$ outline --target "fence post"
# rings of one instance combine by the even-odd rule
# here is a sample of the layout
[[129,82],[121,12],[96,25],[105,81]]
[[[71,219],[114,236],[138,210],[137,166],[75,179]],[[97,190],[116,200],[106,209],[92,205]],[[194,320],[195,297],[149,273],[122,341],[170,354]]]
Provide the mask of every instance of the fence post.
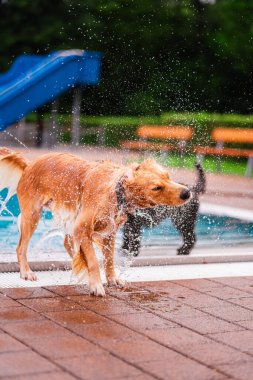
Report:
[[82,92],[80,87],[78,87],[74,89],[74,95],[72,113],[72,123],[71,140],[73,145],[79,145],[80,139],[80,114],[81,102],[81,98]]
[[51,107],[51,130],[49,133],[49,139],[50,141],[48,143],[49,147],[53,147],[56,145],[57,145],[59,137],[59,127],[57,118],[59,105],[59,101],[60,100],[56,99],[52,102]]
[[37,113],[37,132],[36,145],[37,147],[41,147],[44,141],[43,142],[44,132],[44,125],[43,114],[41,109],[38,109],[36,115]]
[[253,157],[249,157],[248,160],[246,169],[245,176],[250,177],[251,177],[252,172],[253,168]]

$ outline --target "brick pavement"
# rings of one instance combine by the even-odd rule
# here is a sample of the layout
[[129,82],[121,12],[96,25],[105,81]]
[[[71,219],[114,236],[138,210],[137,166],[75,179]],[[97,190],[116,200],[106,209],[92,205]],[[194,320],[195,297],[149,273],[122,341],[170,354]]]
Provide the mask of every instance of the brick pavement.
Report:
[[252,379],[253,365],[253,277],[225,278],[135,283],[122,290],[107,289],[108,295],[102,300],[89,295],[86,287],[76,286],[58,286],[43,288],[0,289],[0,379],[68,380],[75,379],[129,379],[138,380],[161,379],[190,379],[199,380]]

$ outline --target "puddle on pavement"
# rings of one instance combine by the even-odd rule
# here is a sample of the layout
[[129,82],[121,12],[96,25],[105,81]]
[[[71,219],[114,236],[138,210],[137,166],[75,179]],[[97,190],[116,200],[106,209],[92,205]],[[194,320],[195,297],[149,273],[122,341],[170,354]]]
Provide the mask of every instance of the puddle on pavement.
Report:
[[143,303],[147,303],[158,302],[166,295],[167,297],[167,293],[163,292],[157,293],[151,293],[141,292],[139,293],[135,293],[129,294],[129,300],[138,302]]

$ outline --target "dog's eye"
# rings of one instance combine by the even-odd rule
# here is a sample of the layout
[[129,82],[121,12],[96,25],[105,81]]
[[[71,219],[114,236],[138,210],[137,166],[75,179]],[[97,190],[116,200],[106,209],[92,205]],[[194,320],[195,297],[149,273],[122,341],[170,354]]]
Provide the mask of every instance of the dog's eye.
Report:
[[157,186],[151,189],[154,191],[158,191],[163,189],[163,186]]

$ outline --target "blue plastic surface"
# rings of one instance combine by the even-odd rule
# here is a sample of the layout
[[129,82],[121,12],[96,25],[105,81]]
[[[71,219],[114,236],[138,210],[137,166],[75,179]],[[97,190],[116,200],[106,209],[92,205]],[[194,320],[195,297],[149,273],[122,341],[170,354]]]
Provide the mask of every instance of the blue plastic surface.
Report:
[[0,131],[5,129],[10,125],[23,118],[24,116],[45,104],[52,101],[62,93],[76,86],[97,85],[99,81],[102,53],[95,52],[76,50],[59,51],[47,56],[24,55],[17,58],[8,72],[0,75]]

